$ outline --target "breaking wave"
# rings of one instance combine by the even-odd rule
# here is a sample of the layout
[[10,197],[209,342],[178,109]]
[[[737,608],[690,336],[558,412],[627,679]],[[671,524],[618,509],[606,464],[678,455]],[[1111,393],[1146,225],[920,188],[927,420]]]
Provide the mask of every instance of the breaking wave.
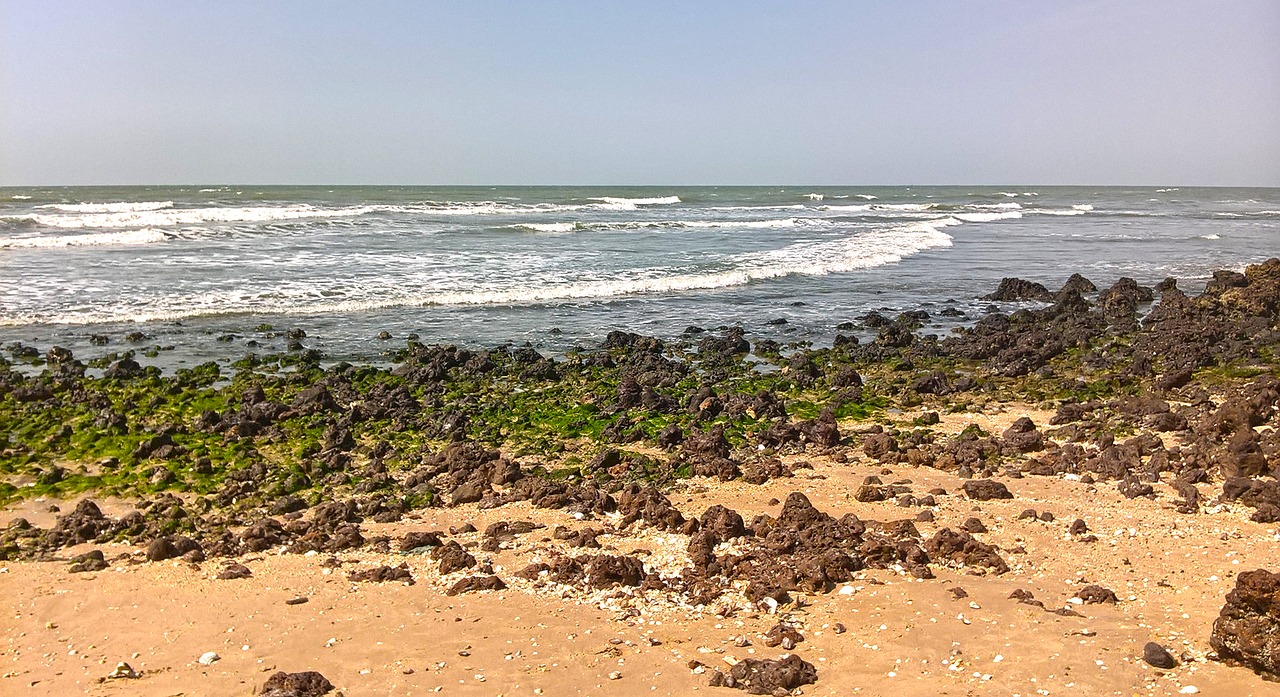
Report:
[[614,197],[594,197],[589,200],[598,201],[606,204],[615,205],[631,205],[635,206],[646,205],[668,205],[681,203],[681,199],[677,196],[669,196],[665,197],[634,198]]
[[[458,288],[443,288],[421,292],[403,283],[391,287],[381,284],[352,289],[347,299],[335,300],[323,297],[329,293],[313,284],[293,284],[266,292],[222,291],[167,298],[135,311],[119,307],[38,318],[43,322],[62,324],[169,321],[188,317],[256,313],[303,315],[372,311],[403,307],[505,305],[523,305],[719,289],[795,275],[820,276],[882,266],[929,249],[950,246],[953,238],[942,230],[962,223],[958,218],[948,217],[862,232],[837,240],[797,243],[775,250],[745,253],[726,258],[715,268],[706,270],[658,268],[638,269],[604,278],[583,278],[562,283],[558,274],[501,287],[496,280],[476,284],[475,279],[463,280]],[[0,319],[0,325],[28,324],[36,319],[22,316]]]
[[792,228],[803,225],[821,223],[819,219],[793,218],[784,219],[741,221],[691,221],[677,220],[659,221],[583,222],[521,223],[506,226],[513,229],[553,234],[581,231],[635,230],[644,229],[775,229]]
[[162,231],[148,228],[121,232],[33,237],[0,238],[0,249],[46,249],[74,247],[141,245],[166,241],[172,237]]
[[58,204],[48,204],[36,206],[36,208],[57,210],[67,212],[90,213],[120,213],[152,211],[170,208],[174,205],[172,201],[161,201],[159,202],[132,202],[98,203]]

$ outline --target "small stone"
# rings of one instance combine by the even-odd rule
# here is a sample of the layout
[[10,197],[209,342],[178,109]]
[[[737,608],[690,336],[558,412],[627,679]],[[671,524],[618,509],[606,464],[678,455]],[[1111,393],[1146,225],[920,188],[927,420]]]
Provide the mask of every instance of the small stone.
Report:
[[292,598],[285,601],[285,605],[299,605],[307,603],[310,600],[306,597],[301,596]]
[[1195,694],[1199,692],[1199,690],[1196,686],[1192,685],[1187,685],[1182,687],[1179,691],[1182,694]]
[[622,677],[622,673],[619,671],[614,671],[608,674],[608,679],[613,680],[617,680]]
[[126,662],[119,662],[116,667],[107,677],[111,679],[134,679],[139,677],[138,673]]
[[247,578],[252,576],[252,572],[247,566],[237,563],[230,563],[222,571],[217,574],[216,578],[219,580],[231,580]]
[[1143,660],[1154,667],[1164,669],[1171,669],[1177,666],[1177,660],[1162,646],[1158,643],[1154,642],[1149,642],[1144,646],[1143,655]]
[[199,657],[198,662],[202,665],[208,666],[216,662],[222,658],[216,653],[211,651],[203,654]]

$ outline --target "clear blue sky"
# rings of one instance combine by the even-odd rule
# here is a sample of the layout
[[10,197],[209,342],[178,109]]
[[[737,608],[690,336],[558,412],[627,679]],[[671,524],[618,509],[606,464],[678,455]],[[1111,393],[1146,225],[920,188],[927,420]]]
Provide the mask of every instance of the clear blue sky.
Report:
[[669,184],[1148,184],[1280,186],[1280,0],[1008,1],[790,1],[326,2],[0,0],[0,185],[175,183]]

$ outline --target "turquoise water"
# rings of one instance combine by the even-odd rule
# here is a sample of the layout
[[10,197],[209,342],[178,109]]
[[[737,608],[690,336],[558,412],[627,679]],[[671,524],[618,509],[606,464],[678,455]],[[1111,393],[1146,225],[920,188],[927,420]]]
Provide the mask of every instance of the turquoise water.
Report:
[[[1280,236],[1280,189],[1047,187],[290,187],[210,186],[204,187],[0,188],[0,342],[66,346],[85,356],[125,348],[124,334],[141,330],[151,344],[174,345],[160,360],[181,365],[283,348],[283,339],[253,331],[261,323],[306,330],[305,344],[338,359],[368,359],[416,332],[422,340],[487,345],[516,340],[558,351],[616,328],[675,337],[688,326],[743,325],[751,332],[785,340],[830,341],[837,325],[867,312],[953,306],[973,317],[989,305],[975,299],[1010,274],[1056,286],[1077,271],[1103,286],[1126,274],[1148,284],[1174,274],[1193,286],[1215,268],[1234,268],[1278,254]],[[933,331],[946,332],[954,321],[934,313]],[[106,346],[90,343],[92,334],[109,338]]]

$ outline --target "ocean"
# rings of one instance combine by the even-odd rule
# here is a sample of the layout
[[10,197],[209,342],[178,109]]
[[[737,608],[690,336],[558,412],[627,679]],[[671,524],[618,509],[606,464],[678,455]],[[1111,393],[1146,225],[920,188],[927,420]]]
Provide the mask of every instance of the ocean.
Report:
[[1126,275],[1148,285],[1173,275],[1192,291],[1216,268],[1238,268],[1280,253],[1280,189],[1136,187],[398,187],[169,186],[131,187],[0,188],[0,344],[68,347],[80,357],[159,346],[144,361],[171,368],[285,349],[283,330],[302,329],[304,346],[322,351],[327,360],[376,361],[415,333],[421,341],[483,347],[516,341],[553,353],[597,342],[615,328],[673,339],[690,327],[744,326],[750,336],[823,345],[839,333],[859,333],[858,318],[872,310],[887,314],[922,308],[931,315],[924,331],[942,334],[989,311],[991,304],[977,299],[1006,276],[1020,276],[1055,289],[1076,271],[1103,287]]

